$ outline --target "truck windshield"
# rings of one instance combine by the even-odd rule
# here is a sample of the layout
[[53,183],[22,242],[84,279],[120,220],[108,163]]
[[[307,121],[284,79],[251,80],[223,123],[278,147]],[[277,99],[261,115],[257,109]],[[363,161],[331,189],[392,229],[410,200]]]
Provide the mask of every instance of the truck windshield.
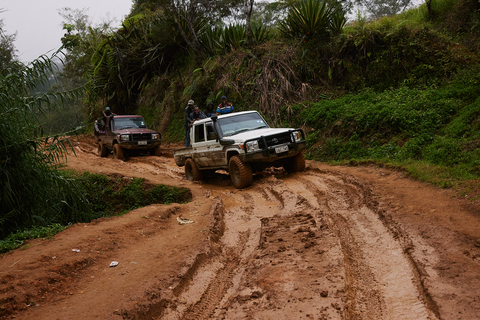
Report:
[[231,136],[243,132],[257,129],[262,128],[268,128],[268,125],[258,113],[250,113],[246,114],[241,114],[225,118],[218,119],[218,123],[221,129],[224,136]]
[[118,130],[132,128],[146,128],[145,122],[143,118],[144,117],[134,117],[130,118],[118,118],[114,119],[114,129]]

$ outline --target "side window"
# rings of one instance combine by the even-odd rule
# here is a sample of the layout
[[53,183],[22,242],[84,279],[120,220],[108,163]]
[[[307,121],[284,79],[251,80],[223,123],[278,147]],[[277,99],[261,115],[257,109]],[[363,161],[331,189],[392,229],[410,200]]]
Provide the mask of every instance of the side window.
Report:
[[216,140],[216,136],[213,129],[213,124],[211,123],[206,123],[206,127],[207,141]]
[[195,142],[204,142],[205,140],[204,124],[200,124],[202,125],[196,125],[195,128]]

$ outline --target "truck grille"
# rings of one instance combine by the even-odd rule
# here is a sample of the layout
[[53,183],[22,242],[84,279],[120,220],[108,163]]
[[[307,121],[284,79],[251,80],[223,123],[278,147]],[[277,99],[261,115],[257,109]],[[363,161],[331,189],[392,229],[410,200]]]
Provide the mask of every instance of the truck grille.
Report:
[[151,133],[139,133],[137,134],[132,134],[132,141],[150,140],[151,140]]
[[292,142],[290,133],[282,133],[280,134],[263,137],[265,138],[265,140],[261,139],[258,140],[259,146],[261,149],[265,148],[265,144],[264,141],[266,141],[267,145],[267,147],[270,147],[287,143]]

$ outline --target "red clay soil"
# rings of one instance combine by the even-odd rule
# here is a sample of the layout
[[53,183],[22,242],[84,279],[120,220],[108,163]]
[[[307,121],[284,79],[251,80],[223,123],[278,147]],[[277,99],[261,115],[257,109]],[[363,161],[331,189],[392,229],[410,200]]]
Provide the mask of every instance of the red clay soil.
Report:
[[[453,191],[439,189],[413,180],[403,173],[375,166],[334,167],[311,161],[303,173],[287,174],[281,169],[270,169],[255,175],[252,187],[240,190],[234,188],[227,174],[220,172],[200,182],[187,182],[182,168],[177,167],[172,158],[172,146],[163,146],[163,157],[137,155],[124,161],[98,157],[92,137],[81,137],[75,144],[76,155],[68,156],[67,169],[145,178],[151,183],[185,187],[191,190],[193,198],[189,204],[153,205],[132,211],[122,216],[96,220],[87,224],[76,224],[50,239],[34,239],[19,249],[0,257],[0,319],[362,319],[480,319],[480,208],[477,203],[456,197]],[[191,219],[195,223],[179,224],[177,218]],[[109,267],[114,260],[118,266]]]

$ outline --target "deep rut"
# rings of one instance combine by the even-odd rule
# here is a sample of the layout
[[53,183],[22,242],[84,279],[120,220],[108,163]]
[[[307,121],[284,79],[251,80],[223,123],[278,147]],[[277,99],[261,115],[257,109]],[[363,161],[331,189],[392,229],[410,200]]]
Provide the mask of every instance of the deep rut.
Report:
[[165,313],[163,319],[220,319],[271,318],[288,319],[305,317],[319,319],[437,319],[434,312],[429,310],[423,289],[402,242],[397,240],[376,212],[376,202],[371,198],[370,190],[354,178],[336,173],[311,170],[305,173],[276,177],[266,177],[246,190],[226,191],[212,185],[211,194],[223,199],[225,231],[219,242],[223,252],[198,271],[193,282],[197,282],[197,298]]

